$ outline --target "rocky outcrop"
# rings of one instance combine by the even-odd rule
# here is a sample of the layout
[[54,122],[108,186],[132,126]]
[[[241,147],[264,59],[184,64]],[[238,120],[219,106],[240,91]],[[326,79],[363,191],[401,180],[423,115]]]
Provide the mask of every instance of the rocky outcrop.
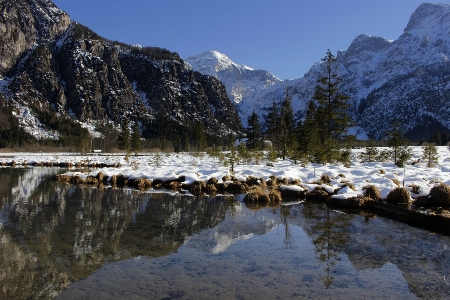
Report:
[[67,29],[70,23],[70,18],[66,13],[59,9],[52,3],[46,0],[3,0],[0,4],[0,75],[3,75],[14,66],[15,66],[19,58],[33,47],[35,43],[41,43],[50,41]]

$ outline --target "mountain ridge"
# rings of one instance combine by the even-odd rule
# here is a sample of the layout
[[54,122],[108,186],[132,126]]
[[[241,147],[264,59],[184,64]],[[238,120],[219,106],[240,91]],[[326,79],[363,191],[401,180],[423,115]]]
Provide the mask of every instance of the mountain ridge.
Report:
[[[341,86],[341,91],[349,95],[351,99],[350,114],[358,125],[351,131],[364,139],[371,138],[382,139],[393,121],[400,121],[404,124],[403,131],[409,137],[415,139],[426,139],[428,132],[438,128],[450,131],[450,106],[447,100],[450,95],[449,84],[450,79],[448,58],[450,54],[450,20],[450,4],[429,4],[425,3],[419,6],[412,15],[404,31],[397,40],[387,40],[383,38],[362,34],[356,37],[345,51],[338,51],[336,56],[338,64],[338,75],[345,81]],[[252,81],[252,76],[241,81],[235,76],[236,83],[226,77],[232,75],[218,72],[215,76],[223,81],[229,93],[231,84],[239,85],[242,91],[258,89],[258,94],[242,93],[242,100],[234,103],[238,110],[244,126],[248,117],[253,111],[257,112],[262,120],[268,108],[275,102],[280,102],[284,97],[284,92],[287,88],[292,96],[293,107],[300,119],[303,115],[308,101],[312,99],[315,85],[321,74],[321,62],[316,62],[303,77],[291,80],[278,81],[266,86],[246,86],[244,81]],[[201,68],[194,65],[193,68],[202,72]],[[436,105],[435,98],[439,98],[440,105]],[[415,134],[420,131],[425,133]]]
[[58,139],[57,129],[49,119],[60,117],[69,118],[81,122],[83,126],[94,125],[99,122],[116,126],[125,118],[132,122],[140,122],[141,132],[151,132],[156,125],[157,114],[178,127],[177,133],[162,132],[158,135],[171,134],[180,134],[185,128],[201,122],[209,135],[224,135],[243,132],[242,125],[235,109],[229,99],[221,82],[213,77],[195,72],[174,52],[157,47],[133,46],[117,42],[113,42],[101,37],[87,27],[70,20],[69,16],[48,0],[5,0],[0,3],[0,41],[9,46],[2,50],[0,65],[0,92],[7,101],[15,107],[15,114],[24,128],[35,137],[38,131],[43,138]]

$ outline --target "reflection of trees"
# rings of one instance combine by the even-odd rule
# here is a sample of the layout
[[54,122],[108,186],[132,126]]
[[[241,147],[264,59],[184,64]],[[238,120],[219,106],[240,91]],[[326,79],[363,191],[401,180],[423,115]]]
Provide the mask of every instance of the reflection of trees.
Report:
[[282,205],[281,207],[280,205],[280,210],[281,222],[283,223],[285,231],[285,236],[283,240],[286,248],[292,247],[294,241],[290,231],[288,220],[290,216],[290,211],[291,207],[289,206]]
[[[106,263],[140,255],[153,256],[161,256],[177,250],[189,236],[204,229],[217,225],[225,216],[226,208],[221,201],[215,201],[205,197],[178,196],[174,197],[164,194],[146,194],[129,190],[84,188],[58,183],[48,179],[32,189],[26,201],[18,204],[11,193],[11,188],[3,190],[2,207],[10,227],[0,228],[0,264],[2,268],[0,272],[0,299],[7,299],[36,297],[53,298],[73,281],[85,278]],[[7,211],[5,207],[17,207]]]
[[305,204],[303,212],[305,216],[306,225],[305,230],[312,239],[317,256],[320,261],[326,264],[326,274],[322,279],[327,289],[333,281],[337,261],[340,259],[340,249],[350,241],[350,233],[346,230],[354,216],[350,214],[346,214],[331,210],[325,207],[310,203]]

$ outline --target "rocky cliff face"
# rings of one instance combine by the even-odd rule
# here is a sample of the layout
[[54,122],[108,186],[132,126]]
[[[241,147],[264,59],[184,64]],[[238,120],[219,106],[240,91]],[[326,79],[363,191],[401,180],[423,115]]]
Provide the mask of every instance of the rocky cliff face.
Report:
[[223,133],[238,132],[242,130],[241,122],[220,81],[193,71],[174,53],[158,48],[139,48],[111,42],[100,37],[87,28],[75,22],[71,22],[68,15],[46,0],[5,0],[0,3],[1,10],[0,35],[1,51],[0,92],[9,100],[22,110],[18,115],[25,127],[23,109],[27,108],[27,115],[38,119],[41,111],[72,117],[82,122],[112,121],[116,123],[123,117],[144,123],[152,119],[158,113],[170,118],[182,126],[201,121],[210,133]]
[[17,63],[18,58],[31,49],[35,43],[40,43],[50,41],[67,29],[70,23],[70,18],[66,13],[59,9],[52,3],[46,0],[1,0],[0,5],[0,75],[4,75],[9,70]]
[[[448,60],[450,56],[450,4],[422,4],[415,11],[401,36],[396,41],[390,41],[383,38],[366,35],[357,36],[346,51],[341,51],[337,53],[338,75],[344,80],[340,90],[350,96],[352,104],[350,112],[358,126],[352,132],[363,138],[371,137],[382,139],[393,121],[399,121],[404,125],[403,132],[413,139],[428,138],[429,134],[436,129],[450,131],[450,64]],[[242,90],[258,90],[258,93],[242,93],[242,100],[234,102],[245,125],[249,113],[255,110],[263,118],[273,101],[278,102],[283,100],[286,87],[292,93],[293,108],[301,117],[308,101],[312,99],[317,80],[323,74],[320,62],[313,65],[303,78],[292,80],[276,81],[269,85],[259,82],[255,88],[254,83],[258,81],[256,73],[244,79],[236,77],[231,69],[213,74],[223,81],[231,98],[233,98],[232,88],[239,85]],[[214,66],[204,67],[205,62],[213,62],[212,58],[200,60],[188,58],[189,62],[197,69],[208,74],[221,64],[217,61]],[[228,79],[234,75],[235,81]]]

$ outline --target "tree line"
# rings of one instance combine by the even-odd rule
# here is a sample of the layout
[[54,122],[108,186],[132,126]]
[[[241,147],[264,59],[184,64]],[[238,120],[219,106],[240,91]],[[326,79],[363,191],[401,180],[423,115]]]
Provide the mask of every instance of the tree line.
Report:
[[305,162],[329,163],[337,161],[348,161],[350,152],[342,150],[342,145],[350,145],[350,142],[355,140],[354,136],[347,134],[347,130],[352,126],[351,119],[348,114],[349,102],[349,97],[339,91],[339,86],[342,80],[337,74],[337,65],[335,56],[328,50],[323,60],[323,75],[317,82],[313,97],[307,104],[304,117],[296,119],[292,108],[292,96],[287,88],[283,101],[279,104],[273,102],[265,118],[265,123],[261,125],[258,115],[254,112],[248,117],[247,138],[246,146],[251,149],[257,149],[262,147],[264,138],[270,140],[282,159],[291,158]]

